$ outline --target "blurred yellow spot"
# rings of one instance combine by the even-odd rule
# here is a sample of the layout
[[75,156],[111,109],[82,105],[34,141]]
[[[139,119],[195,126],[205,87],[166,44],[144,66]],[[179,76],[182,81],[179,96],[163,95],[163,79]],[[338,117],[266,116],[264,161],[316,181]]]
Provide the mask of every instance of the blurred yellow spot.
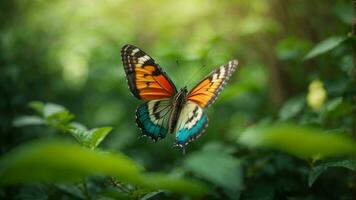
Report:
[[87,80],[88,72],[88,64],[86,58],[82,56],[78,55],[73,55],[69,54],[62,59],[62,70],[63,68],[62,74],[63,76],[65,81],[71,86],[75,88],[81,87],[86,81]]
[[307,97],[307,102],[308,104],[313,110],[318,111],[319,111],[323,104],[326,98],[326,91],[322,82],[318,80],[315,80],[311,82],[309,86],[309,89]]

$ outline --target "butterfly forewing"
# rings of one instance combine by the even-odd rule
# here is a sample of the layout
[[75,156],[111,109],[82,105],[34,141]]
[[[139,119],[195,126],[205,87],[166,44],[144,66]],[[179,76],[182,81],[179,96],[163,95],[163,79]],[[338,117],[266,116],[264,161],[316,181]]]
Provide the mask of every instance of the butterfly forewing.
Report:
[[134,96],[139,99],[146,100],[160,99],[174,96],[177,91],[175,86],[168,76],[166,74],[152,58],[136,46],[130,45],[126,45],[122,47],[121,52],[122,59],[127,79],[130,90]]
[[221,66],[213,71],[205,78],[190,91],[187,97],[187,99],[196,103],[202,108],[207,107],[213,103],[216,99],[219,93],[223,88],[227,81],[235,70],[238,64],[237,60],[232,60],[226,64]]

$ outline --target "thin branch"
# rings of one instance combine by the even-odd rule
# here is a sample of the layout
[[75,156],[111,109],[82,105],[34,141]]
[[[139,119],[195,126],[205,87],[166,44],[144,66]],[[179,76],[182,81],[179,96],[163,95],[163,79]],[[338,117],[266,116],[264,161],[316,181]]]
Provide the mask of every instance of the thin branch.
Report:
[[109,179],[110,182],[112,186],[113,186],[123,192],[128,193],[130,194],[131,192],[129,189],[116,180],[114,177],[110,176]]
[[83,190],[82,191],[85,196],[87,200],[91,200],[91,196],[90,196],[87,186],[86,181],[84,178],[82,181]]

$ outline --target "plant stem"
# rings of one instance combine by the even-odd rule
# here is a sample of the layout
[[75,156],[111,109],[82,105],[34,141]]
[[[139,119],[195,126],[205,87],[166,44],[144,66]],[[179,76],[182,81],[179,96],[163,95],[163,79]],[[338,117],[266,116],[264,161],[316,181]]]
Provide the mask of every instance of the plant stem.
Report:
[[83,190],[82,191],[85,196],[87,200],[91,200],[91,199],[87,186],[85,178],[83,178],[82,182]]
[[110,183],[115,187],[119,189],[120,191],[128,193],[131,193],[131,191],[116,180],[114,177],[110,176],[109,179]]

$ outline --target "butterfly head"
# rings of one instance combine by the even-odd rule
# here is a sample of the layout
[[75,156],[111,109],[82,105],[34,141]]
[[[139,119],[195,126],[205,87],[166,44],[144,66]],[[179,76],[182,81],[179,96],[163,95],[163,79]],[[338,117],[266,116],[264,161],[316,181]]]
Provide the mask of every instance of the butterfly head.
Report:
[[176,103],[181,104],[185,102],[186,100],[187,95],[188,91],[186,86],[182,88],[181,88],[179,92],[176,94],[174,98],[175,102],[178,102]]
[[185,87],[181,88],[181,92],[185,94],[189,93],[188,92],[187,87],[186,85]]

